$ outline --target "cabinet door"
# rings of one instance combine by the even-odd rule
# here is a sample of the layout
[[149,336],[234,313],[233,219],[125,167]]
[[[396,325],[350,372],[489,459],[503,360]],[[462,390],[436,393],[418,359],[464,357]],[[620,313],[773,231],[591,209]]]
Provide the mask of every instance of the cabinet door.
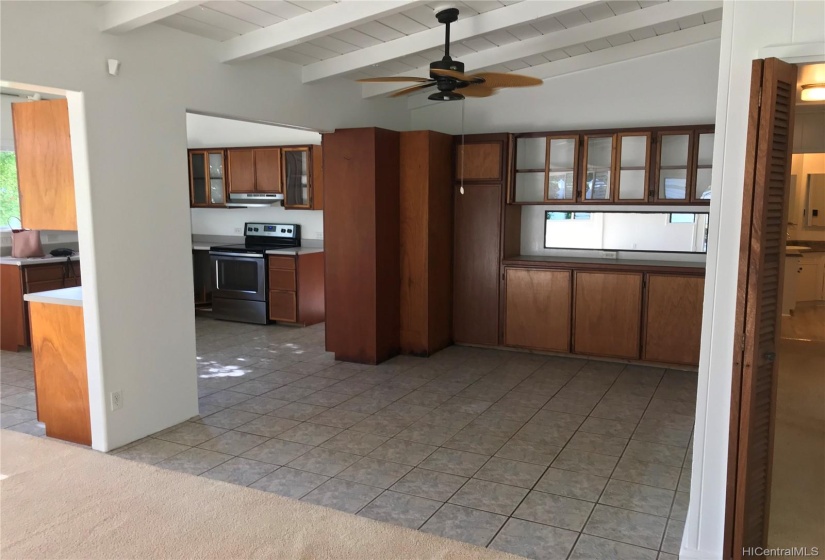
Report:
[[656,200],[661,202],[670,201],[688,201],[690,196],[691,175],[690,171],[692,162],[691,151],[691,142],[692,134],[689,130],[682,132],[665,132],[658,134],[657,163]]
[[695,141],[694,172],[692,195],[692,200],[698,202],[706,202],[710,200],[711,196],[711,184],[714,142],[715,136],[713,132],[697,132]]
[[282,192],[281,179],[281,150],[277,148],[254,149],[255,181],[255,189],[257,192],[278,193]]
[[820,287],[818,275],[819,264],[817,259],[809,259],[802,257],[800,265],[800,270],[798,278],[797,293],[797,302],[812,301],[820,299]]
[[227,156],[228,172],[228,191],[231,193],[255,193],[255,169],[254,152],[250,149],[231,149],[226,152]]
[[12,110],[21,221],[25,228],[40,230],[77,230],[77,224],[68,107],[66,99],[11,103]]
[[575,273],[574,334],[574,353],[587,355],[633,359],[638,359],[640,355],[640,346],[642,299],[642,273],[580,272]]
[[547,142],[547,181],[546,202],[570,203],[575,200],[576,185],[578,181],[578,158],[579,136],[570,136],[548,137]]
[[502,150],[503,146],[501,142],[492,142],[488,143],[469,143],[457,146],[456,167],[456,179],[468,181],[491,181],[496,182],[502,180]]
[[604,135],[600,136],[584,136],[584,174],[582,178],[580,197],[580,202],[605,202],[613,200],[612,190],[615,144],[615,139],[613,135]]
[[516,160],[514,194],[513,201],[518,203],[541,202],[545,201],[547,154],[547,139],[543,137],[524,137],[516,140]]
[[270,320],[278,321],[293,322],[297,322],[297,307],[296,292],[273,291],[269,291],[269,316]]
[[209,198],[209,205],[214,206],[223,206],[226,201],[226,191],[224,165],[224,152],[220,151],[210,151],[206,153],[207,161],[207,168],[209,180],[208,188]]
[[616,200],[623,202],[648,202],[649,172],[650,133],[628,133],[617,135],[617,149],[616,190]]
[[310,205],[309,162],[309,148],[285,148],[283,151],[283,177],[285,192],[284,206],[290,208],[301,208],[308,209]]
[[453,332],[455,342],[486,345],[498,345],[499,321],[499,284],[500,270],[499,266],[502,187],[497,185],[465,185],[465,194],[456,194],[455,201]]
[[551,270],[507,268],[505,275],[505,320],[504,337],[505,345],[539,350],[568,352],[570,348],[571,288],[571,272],[567,270]]
[[648,274],[646,292],[646,304],[643,359],[647,361],[691,365],[698,365],[700,345],[703,302],[704,278],[695,276],[682,276],[658,274]]
[[207,193],[206,152],[202,151],[189,151],[189,158],[190,188],[190,206],[197,207],[206,206],[208,202]]

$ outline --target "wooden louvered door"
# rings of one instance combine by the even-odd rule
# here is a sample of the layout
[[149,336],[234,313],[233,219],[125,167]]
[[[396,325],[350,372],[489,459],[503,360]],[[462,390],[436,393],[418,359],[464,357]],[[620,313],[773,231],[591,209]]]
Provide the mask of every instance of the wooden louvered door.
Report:
[[754,61],[753,67],[746,153],[744,194],[736,318],[737,333],[734,350],[731,431],[729,458],[726,534],[731,558],[737,559],[749,556],[748,548],[766,546],[770,495],[777,371],[776,355],[779,332],[785,249],[786,222],[785,215],[789,194],[787,187],[790,174],[797,68],[774,58]]

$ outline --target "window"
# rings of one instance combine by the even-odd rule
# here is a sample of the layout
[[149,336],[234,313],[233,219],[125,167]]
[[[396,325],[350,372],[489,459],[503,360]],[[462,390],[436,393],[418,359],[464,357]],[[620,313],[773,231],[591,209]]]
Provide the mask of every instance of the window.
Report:
[[20,216],[19,197],[16,162],[15,152],[11,151],[0,151],[0,229],[9,230],[9,220]]
[[695,223],[695,214],[683,214],[671,213],[669,216],[669,223]]

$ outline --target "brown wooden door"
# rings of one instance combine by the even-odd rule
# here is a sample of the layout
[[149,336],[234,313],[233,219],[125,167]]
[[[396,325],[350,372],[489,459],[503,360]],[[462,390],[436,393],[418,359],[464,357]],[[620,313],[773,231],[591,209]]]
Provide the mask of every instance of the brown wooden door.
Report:
[[255,193],[255,161],[253,149],[231,149],[227,150],[228,180],[228,191],[231,193]]
[[502,188],[500,184],[490,185],[464,185],[464,194],[456,194],[455,203],[454,267],[453,292],[453,335],[455,342],[486,345],[496,345],[498,341],[499,319],[499,264]]
[[648,361],[692,365],[698,365],[701,333],[704,280],[702,276],[683,276],[660,274],[648,274],[645,298],[645,320],[643,354],[643,359]]
[[776,355],[780,321],[786,234],[785,210],[788,202],[797,72],[796,67],[776,59],[755,60],[752,69],[750,105],[746,151],[742,228],[741,233],[734,350],[726,528],[729,556],[735,559],[743,558],[743,548],[765,546],[767,541],[774,428],[777,366]]
[[552,270],[507,268],[505,275],[505,320],[504,337],[505,345],[540,350],[568,352],[570,347],[571,297],[571,270]]
[[77,224],[68,107],[66,99],[12,103],[12,111],[18,179],[21,220],[24,227],[39,230],[77,230]]
[[254,149],[255,190],[259,192],[276,193],[282,192],[281,177],[281,150],[277,148]]
[[460,144],[456,146],[456,179],[468,181],[500,181],[502,177],[502,158],[503,144],[499,140],[489,142]]
[[638,359],[640,354],[641,311],[642,297],[642,273],[575,272],[574,332],[574,352],[586,355]]

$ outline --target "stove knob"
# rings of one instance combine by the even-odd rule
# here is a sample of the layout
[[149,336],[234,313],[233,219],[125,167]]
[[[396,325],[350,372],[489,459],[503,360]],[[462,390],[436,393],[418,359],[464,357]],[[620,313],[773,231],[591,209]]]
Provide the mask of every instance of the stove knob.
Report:
[[254,228],[254,231],[257,232],[259,231],[259,228],[255,227],[257,228]]
[[283,233],[287,232],[286,231],[284,228],[281,228],[280,232]]

